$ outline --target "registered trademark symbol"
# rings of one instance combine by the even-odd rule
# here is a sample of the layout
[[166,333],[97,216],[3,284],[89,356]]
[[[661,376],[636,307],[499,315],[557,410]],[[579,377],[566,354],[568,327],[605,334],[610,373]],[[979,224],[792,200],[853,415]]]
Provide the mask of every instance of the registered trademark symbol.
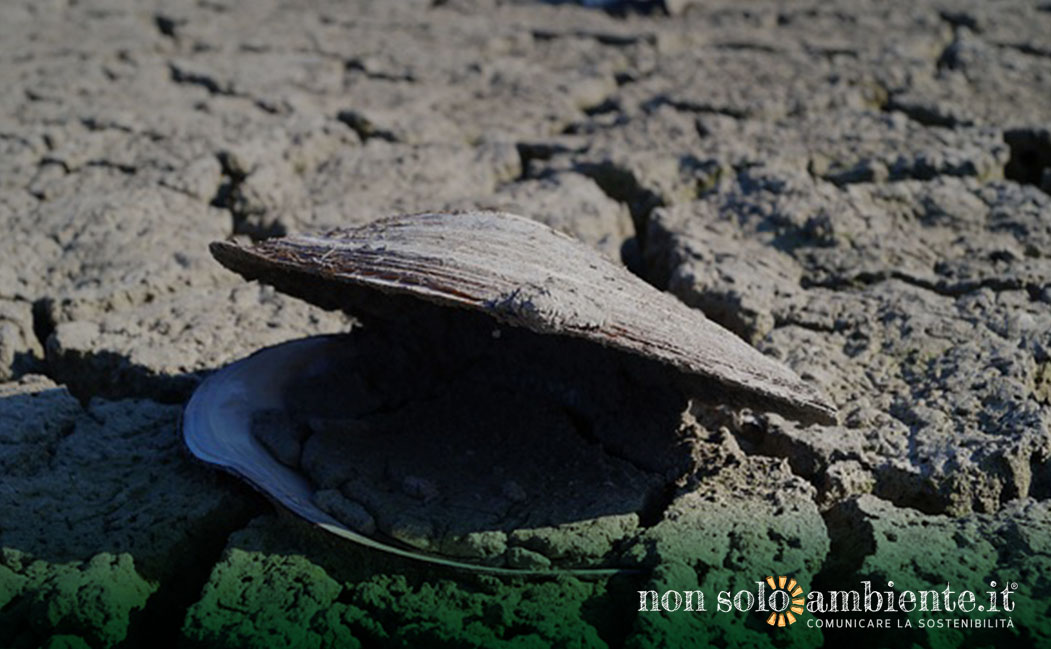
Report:
[[984,605],[980,605],[978,608],[979,611],[984,611],[985,609]]

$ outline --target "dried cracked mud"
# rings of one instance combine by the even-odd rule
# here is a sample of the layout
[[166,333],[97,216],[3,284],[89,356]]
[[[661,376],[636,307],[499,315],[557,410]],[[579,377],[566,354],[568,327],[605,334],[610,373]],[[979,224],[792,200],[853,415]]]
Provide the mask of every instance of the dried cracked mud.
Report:
[[[541,646],[586,647],[728,646],[1046,646],[1051,640],[1051,167],[1051,5],[1037,0],[786,3],[674,0],[643,10],[508,0],[309,2],[60,0],[0,5],[0,554],[0,647]],[[825,391],[840,409],[838,425],[811,425],[658,389],[590,378],[574,409],[550,390],[602,360],[558,354],[500,386],[507,398],[461,422],[446,393],[428,395],[389,376],[378,400],[411,392],[374,423],[391,437],[375,445],[322,435],[286,452],[313,469],[327,506],[410,545],[510,566],[611,565],[632,568],[615,576],[496,577],[441,569],[351,545],[296,520],[241,483],[190,459],[176,431],[181,405],[208,372],[260,348],[302,336],[357,331],[354,314],[324,311],[228,273],[209,257],[207,243],[350,225],[397,212],[471,207],[510,209],[572,234],[723,325]],[[638,613],[638,589],[736,591],[769,574],[791,575],[810,590],[851,588],[864,579],[914,589],[1019,584],[1009,629],[905,628],[881,635],[808,626],[769,630],[758,613]],[[489,430],[500,430],[483,467],[458,454]],[[468,394],[494,375],[476,368],[460,378]],[[420,425],[442,408],[454,412],[429,435]],[[326,454],[352,459],[332,478]],[[483,508],[468,485],[488,490]]]

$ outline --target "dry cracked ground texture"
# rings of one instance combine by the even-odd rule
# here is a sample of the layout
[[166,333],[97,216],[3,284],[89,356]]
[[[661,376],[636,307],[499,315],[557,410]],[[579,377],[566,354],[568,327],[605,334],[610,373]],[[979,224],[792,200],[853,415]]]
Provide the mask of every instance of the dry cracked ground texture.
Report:
[[[1041,1],[668,2],[670,14],[612,14],[570,5],[488,0],[334,2],[54,0],[0,5],[0,502],[0,646],[119,647],[156,635],[171,645],[314,647],[444,642],[454,645],[658,646],[680,632],[693,643],[815,644],[817,630],[772,637],[737,617],[634,617],[634,588],[674,583],[721,591],[738,575],[766,575],[772,564],[810,585],[870,577],[921,586],[944,581],[1019,580],[1034,595],[1016,614],[1015,640],[1037,647],[1051,640],[1035,621],[1047,616],[1051,577],[1051,4]],[[654,570],[625,580],[509,581],[434,574],[331,541],[278,514],[255,493],[188,460],[175,431],[181,403],[205,373],[260,347],[300,336],[348,329],[351,320],[243,282],[210,261],[206,243],[231,236],[255,238],[364,221],[396,211],[492,205],[531,216],[582,238],[822,386],[841,409],[840,425],[807,427],[764,413],[731,413],[696,421],[698,472],[642,518],[644,542],[632,551]],[[923,646],[962,639],[959,633],[916,630],[897,640]]]

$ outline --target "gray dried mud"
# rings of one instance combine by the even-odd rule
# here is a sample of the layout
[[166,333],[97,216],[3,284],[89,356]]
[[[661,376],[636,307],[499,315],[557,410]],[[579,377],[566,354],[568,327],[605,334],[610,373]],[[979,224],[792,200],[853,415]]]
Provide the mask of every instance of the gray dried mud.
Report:
[[[876,641],[797,627],[773,636],[748,616],[636,616],[637,588],[723,590],[778,570],[816,588],[869,578],[917,588],[938,583],[1015,581],[1031,594],[1018,607],[1009,641],[1032,648],[1047,644],[1051,475],[1051,14],[1047,2],[731,2],[665,1],[665,11],[608,13],[571,4],[488,0],[357,2],[3,2],[0,13],[0,647],[128,647],[157,635],[171,646],[523,646],[645,647],[674,645],[825,646]],[[569,416],[562,397],[523,386],[525,372],[499,389],[513,394],[483,410],[490,425],[458,420],[447,394],[422,403],[417,388],[391,380],[377,400],[411,387],[404,402],[375,419],[384,443],[354,439],[346,458],[386,457],[386,466],[349,463],[318,498],[358,526],[449,553],[526,569],[594,563],[633,565],[642,571],[605,579],[505,579],[447,572],[340,543],[271,507],[260,494],[189,459],[176,432],[181,403],[207,373],[254,350],[294,338],[355,330],[355,315],[325,311],[229,274],[208,256],[208,242],[350,226],[397,212],[481,207],[512,210],[570,233],[731,330],[829,395],[841,413],[835,426],[806,426],[770,413],[726,407],[658,389],[644,395],[607,382]],[[475,472],[463,458],[434,467],[444,443],[474,444],[495,427],[505,438]],[[348,438],[319,439],[268,442],[285,460],[343,452]],[[586,482],[575,501],[540,498],[551,475],[566,480],[563,462],[578,462]],[[497,521],[448,514],[473,496],[468,484],[495,494]],[[895,644],[931,647],[965,643],[959,631],[914,630],[894,637]],[[453,413],[430,439],[418,424],[441,407]],[[524,458],[522,475],[507,479],[492,467]],[[568,362],[537,381],[575,374]]]

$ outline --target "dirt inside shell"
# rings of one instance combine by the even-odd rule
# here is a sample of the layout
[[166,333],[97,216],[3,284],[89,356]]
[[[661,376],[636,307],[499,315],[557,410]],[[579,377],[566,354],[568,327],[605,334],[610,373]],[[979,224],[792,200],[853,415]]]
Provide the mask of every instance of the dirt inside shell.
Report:
[[341,339],[339,351],[313,361],[301,375],[288,378],[283,410],[262,411],[254,417],[253,432],[277,459],[302,471],[316,485],[315,504],[354,530],[422,551],[489,564],[526,568],[613,565],[623,562],[619,554],[648,522],[647,518],[691,466],[692,430],[682,422],[689,401],[663,366],[575,339],[540,335],[502,325],[482,315],[435,308],[409,319],[361,328]]

